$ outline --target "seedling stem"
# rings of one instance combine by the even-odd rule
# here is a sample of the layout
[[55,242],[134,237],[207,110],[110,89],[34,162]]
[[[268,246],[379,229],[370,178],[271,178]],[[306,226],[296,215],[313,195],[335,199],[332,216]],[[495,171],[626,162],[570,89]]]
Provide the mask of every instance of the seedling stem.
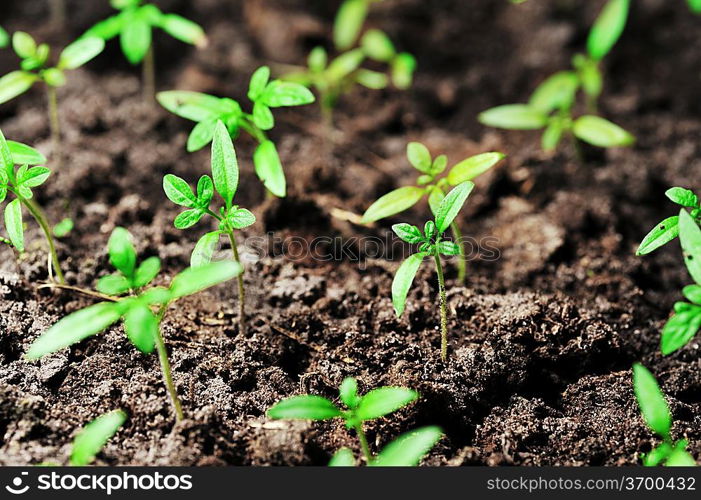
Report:
[[[245,332],[246,321],[245,314],[245,293],[243,273],[240,273],[237,278],[239,299],[239,333],[243,335]],[[227,233],[229,237],[233,253],[234,261],[241,264],[239,254],[233,229],[227,224]]]
[[356,432],[358,436],[359,442],[360,442],[362,451],[368,465],[372,464],[373,460],[373,456],[370,450],[367,438],[362,427],[362,421],[355,426]]
[[[34,218],[41,228],[44,233],[48,245],[51,258],[51,262],[55,271],[59,284],[65,284],[65,279],[61,269],[51,229],[43,212],[39,206],[31,199],[24,198],[17,192],[13,191],[13,192]],[[49,277],[53,274],[51,269],[49,269]]]
[[56,87],[49,85],[46,86],[50,122],[52,145],[53,143],[54,154],[58,156],[60,149],[61,133],[59,116],[58,111],[58,104]]
[[183,421],[184,417],[181,403],[177,394],[177,391],[173,380],[171,367],[168,356],[167,350],[160,326],[167,309],[167,305],[162,305],[158,315],[158,326],[155,337],[157,350],[163,374],[164,382],[168,391],[176,418],[176,423]]
[[439,252],[436,250],[434,254],[434,258],[435,260],[439,286],[440,305],[441,325],[441,359],[446,362],[447,359],[447,349],[448,345],[447,336],[447,303],[445,281]]
[[142,66],[143,86],[144,87],[143,92],[144,101],[148,103],[153,103],[155,100],[156,89],[155,64],[155,57],[152,43],[146,53]]

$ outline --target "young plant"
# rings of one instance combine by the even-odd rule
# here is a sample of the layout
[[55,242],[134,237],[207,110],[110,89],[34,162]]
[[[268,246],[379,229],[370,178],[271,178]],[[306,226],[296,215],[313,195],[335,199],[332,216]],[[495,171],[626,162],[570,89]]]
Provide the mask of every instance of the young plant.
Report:
[[160,327],[167,309],[180,298],[191,295],[234,278],[243,271],[238,263],[228,261],[212,263],[198,268],[189,268],[174,277],[169,288],[149,286],[160,271],[160,260],[156,257],[147,258],[137,266],[137,254],[130,235],[126,229],[118,227],[111,234],[108,245],[109,261],[119,272],[100,278],[96,292],[87,292],[106,300],[73,313],[62,319],[33,342],[26,354],[27,360],[35,360],[70,346],[105,330],[118,321],[122,322],[127,337],[138,350],[145,354],[157,351],[165,383],[177,421],[183,420],[183,412],[173,379],[166,346]]
[[[278,419],[327,420],[337,418],[343,419],[347,428],[355,430],[359,441],[362,452],[368,465],[374,464],[376,459],[372,453],[363,428],[364,422],[381,418],[402,408],[419,398],[419,394],[415,391],[407,388],[395,387],[383,387],[375,389],[362,396],[359,395],[357,381],[350,377],[344,380],[339,389],[339,397],[347,409],[340,408],[333,402],[320,396],[312,395],[304,395],[292,397],[279,402],[267,411],[268,418]],[[341,454],[347,455],[346,451]]]
[[56,89],[66,84],[66,71],[79,68],[101,53],[104,48],[104,41],[98,38],[92,37],[81,38],[65,48],[59,56],[56,66],[49,65],[50,47],[44,43],[38,45],[30,35],[22,31],[13,33],[12,42],[13,50],[21,59],[21,69],[7,74],[0,79],[0,104],[7,102],[29,90],[35,83],[42,82],[46,85],[50,126],[55,150],[57,153],[60,146],[60,125]]
[[298,84],[276,80],[270,81],[270,69],[264,65],[253,74],[249,86],[248,97],[253,103],[253,113],[245,113],[238,102],[229,98],[220,98],[196,92],[184,91],[174,91],[160,92],[157,96],[157,100],[164,108],[181,117],[197,122],[188,139],[187,148],[188,152],[193,152],[201,149],[211,142],[218,122],[224,122],[231,137],[236,138],[241,131],[245,131],[259,143],[253,157],[256,173],[269,192],[278,197],[286,197],[286,181],[284,171],[275,144],[268,137],[266,132],[272,129],[275,123],[271,108],[299,106],[314,102],[314,96],[307,88]]
[[656,434],[662,438],[663,442],[642,457],[644,466],[696,466],[695,460],[686,450],[687,440],[674,441],[671,436],[672,416],[664,396],[654,376],[641,363],[636,363],[633,367],[633,376],[634,392],[644,420],[649,428]]
[[93,462],[96,456],[102,449],[107,442],[118,430],[126,420],[127,416],[122,410],[115,410],[98,417],[84,426],[78,433],[74,439],[69,462],[70,466],[86,466]]
[[473,182],[465,181],[454,188],[445,196],[438,206],[435,212],[435,221],[429,221],[425,224],[423,235],[417,227],[407,223],[395,224],[392,228],[399,238],[410,244],[419,244],[419,251],[406,259],[401,265],[397,271],[392,284],[392,300],[397,317],[401,317],[404,311],[408,293],[417,272],[425,257],[433,257],[435,264],[439,287],[440,314],[441,320],[441,359],[446,362],[448,345],[447,334],[447,303],[445,281],[440,255],[453,256],[460,254],[460,247],[455,243],[441,238],[451,225],[462,208],[474,186]]
[[[448,189],[467,181],[471,181],[489,170],[506,156],[496,151],[476,155],[463,160],[449,169],[448,174],[440,179],[438,178],[446,169],[448,162],[446,155],[441,155],[433,159],[426,145],[416,142],[408,143],[407,156],[410,164],[421,173],[414,186],[407,186],[396,189],[382,196],[369,207],[364,214],[361,223],[368,224],[400,213],[413,206],[426,196],[431,210],[435,214]],[[458,280],[464,283],[466,276],[465,248],[462,241],[462,233],[457,222],[452,222],[451,227],[454,239],[460,248],[458,264]]]
[[[631,0],[609,0],[594,24],[588,38],[586,55],[578,54],[573,58],[573,70],[559,72],[551,76],[538,86],[526,104],[511,104],[499,106],[482,112],[477,119],[485,125],[499,128],[517,130],[543,130],[541,144],[544,151],[554,151],[565,136],[569,136],[577,146],[577,139],[601,148],[628,146],[634,143],[635,137],[617,125],[596,115],[597,102],[602,90],[602,74],[599,66],[601,61],[610,51],[621,36],[627,20]],[[580,90],[585,94],[589,114],[574,118],[574,110]]]
[[[636,255],[640,256],[648,254],[654,251],[678,237],[679,233],[679,216],[676,215],[663,220],[652,229],[646,236],[637,249]],[[699,225],[701,225],[701,203],[698,196],[691,191],[687,189],[679,187],[673,187],[666,191],[666,196],[673,202],[682,207],[690,209],[691,218]]]
[[143,0],[110,0],[111,6],[121,12],[104,20],[88,30],[83,36],[93,36],[107,41],[119,36],[122,51],[129,62],[134,65],[142,63],[144,91],[144,95],[146,99],[152,100],[155,94],[155,59],[152,41],[152,32],[154,28],[159,28],[180,41],[202,48],[208,44],[207,38],[202,28],[197,24],[181,16],[174,14],[165,14],[156,6],[152,4],[143,4]]
[[7,204],[4,211],[4,222],[8,238],[0,237],[0,242],[14,247],[18,252],[23,253],[25,249],[24,226],[22,212],[23,207],[29,212],[43,231],[49,250],[48,271],[50,278],[55,270],[57,281],[62,284],[66,282],[61,269],[51,228],[43,211],[33,198],[32,188],[42,185],[52,172],[47,168],[39,165],[46,164],[46,158],[36,150],[26,145],[12,141],[6,141],[0,129],[0,203],[6,200],[8,193],[15,198]]
[[[232,203],[238,187],[239,171],[235,150],[227,129],[223,122],[218,121],[215,127],[212,145],[211,170],[213,179],[207,175],[202,176],[198,182],[195,194],[186,181],[172,174],[165,175],[163,182],[163,187],[167,197],[174,203],[188,209],[176,217],[174,224],[177,229],[186,229],[195,225],[207,214],[218,221],[218,229],[201,237],[191,254],[191,266],[199,268],[210,263],[216,245],[222,236],[228,237],[232,249],[234,262],[241,264],[234,231],[243,229],[254,224],[256,219],[253,213],[246,209]],[[242,271],[238,276],[239,312],[239,329],[242,335],[245,331],[245,291]],[[217,210],[210,209],[215,189],[224,202]]]

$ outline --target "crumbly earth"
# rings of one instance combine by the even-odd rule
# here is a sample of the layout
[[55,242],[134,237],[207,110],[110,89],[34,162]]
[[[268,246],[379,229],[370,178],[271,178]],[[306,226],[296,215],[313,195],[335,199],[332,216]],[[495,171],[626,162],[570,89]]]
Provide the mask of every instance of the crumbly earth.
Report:
[[[424,462],[429,465],[634,465],[656,442],[641,420],[631,387],[631,363],[641,361],[657,375],[673,409],[675,437],[689,439],[691,454],[701,458],[701,362],[698,338],[672,357],[658,353],[659,332],[688,278],[676,243],[643,259],[633,256],[638,242],[657,221],[675,212],[662,193],[672,184],[700,189],[699,19],[689,14],[682,1],[644,0],[634,3],[628,30],[605,65],[607,80],[600,112],[635,133],[638,145],[626,150],[586,150],[580,162],[566,144],[555,156],[541,154],[535,133],[487,130],[474,119],[479,111],[501,103],[524,101],[544,76],[568,66],[571,56],[583,47],[588,27],[603,2],[539,0],[515,6],[504,0],[458,1],[389,0],[376,6],[369,24],[386,29],[401,47],[418,55],[421,70],[410,92],[357,90],[345,98],[337,114],[337,144],[328,149],[316,106],[279,111],[276,138],[291,187],[287,200],[267,200],[252,170],[250,140],[236,142],[242,170],[238,203],[255,211],[259,221],[245,233],[279,250],[273,238],[386,237],[393,219],[365,228],[337,218],[338,209],[360,214],[378,196],[415,178],[403,154],[407,141],[418,140],[456,160],[488,149],[508,152],[509,159],[481,180],[459,222],[468,236],[494,238],[499,257],[471,260],[466,284],[457,283],[454,265],[448,264],[450,360],[440,362],[436,278],[428,265],[418,275],[403,319],[396,319],[389,299],[392,274],[398,265],[355,243],[351,249],[333,262],[268,254],[247,265],[249,329],[238,332],[236,286],[228,284],[182,301],[167,314],[163,328],[187,419],[174,427],[156,356],[138,354],[118,327],[35,363],[21,359],[31,342],[61,317],[93,302],[90,298],[36,287],[47,278],[45,251],[39,230],[28,223],[29,252],[18,260],[6,247],[0,251],[0,464],[66,463],[75,430],[99,414],[121,407],[130,419],[99,455],[98,463],[128,465],[324,465],[339,446],[358,446],[341,423],[271,422],[264,411],[283,397],[309,392],[332,397],[344,376],[357,376],[363,391],[381,385],[405,385],[421,391],[420,402],[367,427],[372,446],[379,447],[406,430],[433,423],[444,427],[445,436]],[[193,181],[209,169],[209,152],[186,154],[184,146],[191,124],[141,100],[139,73],[124,62],[117,43],[111,43],[105,55],[72,75],[59,96],[64,137],[62,166],[36,195],[55,222],[68,214],[76,221],[75,231],[60,241],[59,250],[69,283],[88,288],[110,270],[104,246],[113,227],[125,226],[134,234],[141,257],[158,255],[164,262],[161,284],[188,265],[191,249],[208,222],[182,233],[171,224],[178,211],[161,192],[162,175],[171,172]],[[248,76],[260,64],[300,64],[311,47],[326,40],[338,1],[268,0],[165,0],[157,4],[200,21],[211,36],[210,48],[200,52],[157,34],[159,88],[197,90],[245,100]],[[60,47],[110,11],[107,2],[68,1],[72,11],[67,29],[56,33],[46,21],[45,1],[3,2],[0,14],[6,29],[24,29]],[[0,125],[7,136],[36,146],[53,158],[40,88],[0,108]],[[403,217],[416,224],[424,222],[428,208],[422,203]],[[3,74],[18,63],[9,51],[0,52]]]

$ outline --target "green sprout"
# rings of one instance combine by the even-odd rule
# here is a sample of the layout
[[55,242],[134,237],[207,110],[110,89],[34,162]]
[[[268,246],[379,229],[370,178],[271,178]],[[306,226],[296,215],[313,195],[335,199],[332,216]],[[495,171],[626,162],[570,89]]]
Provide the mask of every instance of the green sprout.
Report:
[[[358,385],[356,379],[349,377],[344,380],[339,389],[339,397],[347,409],[340,408],[333,402],[323,397],[314,395],[302,395],[289,398],[279,402],[267,411],[268,418],[280,419],[326,420],[340,418],[345,422],[346,428],[355,430],[367,465],[390,465],[390,460],[399,461],[399,455],[407,462],[414,458],[400,452],[416,452],[419,447],[418,437],[416,442],[401,441],[397,444],[387,446],[377,458],[373,455],[363,428],[364,422],[378,419],[396,411],[417,400],[420,396],[415,390],[399,387],[383,387],[375,389],[362,396],[358,395]],[[432,432],[421,433],[422,452],[416,462],[440,439],[441,431],[431,427]],[[356,465],[351,450],[341,449],[334,457],[330,465]],[[429,433],[433,439],[429,446],[427,437]],[[404,437],[411,441],[410,437]]]
[[650,430],[662,438],[663,442],[642,457],[644,466],[696,466],[695,460],[686,450],[687,440],[674,441],[671,436],[672,416],[664,396],[655,378],[650,371],[638,362],[633,367],[633,378],[634,390],[643,418]]
[[410,256],[402,263],[397,271],[392,284],[392,301],[397,317],[401,317],[405,308],[407,296],[415,276],[425,257],[433,257],[438,277],[441,325],[441,357],[443,361],[447,360],[448,341],[447,336],[447,304],[445,280],[440,255],[452,256],[460,255],[460,246],[454,242],[442,239],[443,234],[450,227],[465,203],[474,186],[473,182],[465,181],[453,188],[442,200],[435,211],[435,221],[426,222],[423,233],[415,226],[405,223],[393,225],[392,229],[399,238],[410,244],[419,244],[419,251]]
[[171,36],[185,43],[201,48],[206,47],[208,40],[202,28],[197,24],[177,14],[165,14],[156,6],[152,4],[142,5],[142,0],[110,0],[112,7],[121,11],[116,15],[112,16],[98,23],[87,31],[83,36],[93,36],[107,41],[119,36],[121,48],[128,61],[134,65],[142,63],[144,88],[144,97],[151,101],[155,94],[155,59],[152,41],[152,32],[154,28],[160,28]]
[[[428,201],[431,211],[435,214],[448,189],[467,181],[471,181],[486,172],[504,158],[504,154],[497,152],[490,152],[476,155],[463,160],[449,169],[448,174],[441,178],[437,178],[447,169],[448,161],[446,155],[440,155],[434,159],[426,146],[417,142],[408,143],[407,156],[410,164],[421,173],[416,182],[416,186],[407,186],[396,189],[382,196],[367,209],[362,218],[361,222],[367,224],[401,213],[418,203],[424,196],[428,196]],[[458,281],[464,282],[466,278],[465,248],[462,239],[462,233],[457,222],[452,222],[451,227],[454,239],[458,244],[460,251],[458,263]]]
[[183,91],[174,91],[160,92],[157,96],[158,102],[169,111],[181,117],[197,122],[188,139],[187,146],[188,152],[193,152],[201,149],[211,142],[218,122],[222,120],[232,138],[237,138],[242,130],[259,142],[253,157],[256,173],[270,193],[278,197],[286,197],[286,178],[275,143],[270,140],[266,133],[274,127],[275,123],[271,108],[299,106],[314,102],[314,96],[307,88],[298,84],[276,80],[270,81],[270,69],[264,65],[253,74],[249,84],[248,98],[254,103],[252,114],[245,113],[238,102],[229,98],[220,98],[197,92]]
[[167,350],[160,326],[169,307],[178,300],[234,278],[242,272],[241,265],[230,261],[217,262],[197,268],[189,268],[174,277],[169,288],[149,286],[160,272],[161,265],[159,257],[150,257],[137,265],[137,254],[130,234],[125,228],[117,227],[111,234],[108,245],[109,261],[119,272],[102,277],[98,282],[97,291],[87,293],[104,299],[104,301],[70,314],[59,321],[32,343],[26,355],[27,360],[35,360],[70,346],[105,330],[121,319],[128,339],[141,353],[148,354],[157,351],[165,383],[177,421],[184,419],[182,408],[173,380]]
[[[163,188],[168,198],[174,203],[188,209],[176,217],[174,224],[177,229],[187,229],[198,223],[207,214],[218,221],[218,229],[201,237],[191,254],[191,267],[199,267],[210,264],[214,250],[222,235],[229,238],[235,263],[241,264],[234,231],[243,229],[254,224],[256,219],[252,212],[232,203],[238,187],[239,171],[235,150],[227,129],[223,122],[218,121],[215,128],[212,144],[211,170],[213,176],[203,175],[198,182],[195,194],[186,181],[172,174],[166,175],[163,180]],[[239,329],[242,335],[245,331],[245,291],[242,271],[238,276],[239,310]],[[215,189],[224,202],[217,211],[212,211],[210,207]]]
[[[358,84],[370,89],[379,90],[387,87],[391,78],[393,85],[402,91],[411,87],[417,64],[415,57],[407,52],[398,52],[389,37],[382,30],[370,29],[361,35],[370,5],[381,0],[346,0],[339,9],[334,26],[334,41],[337,50],[341,52],[336,58],[330,61],[329,55],[325,48],[318,46],[311,51],[307,60],[307,67],[294,67],[283,79],[301,84],[315,89],[318,94],[322,115],[329,130],[333,127],[333,113],[340,98]],[[389,74],[360,67],[367,59],[387,66]],[[355,46],[360,37],[359,47]]]
[[102,449],[107,442],[118,430],[126,420],[127,416],[122,410],[114,410],[96,418],[84,426],[78,433],[74,439],[69,462],[71,466],[86,466],[93,462],[96,456]]
[[32,189],[43,184],[51,174],[50,170],[42,165],[46,163],[46,158],[36,150],[24,144],[6,140],[1,130],[0,132],[0,203],[4,202],[9,192],[15,198],[6,205],[4,212],[4,222],[8,238],[0,238],[0,242],[14,247],[18,252],[23,253],[25,249],[24,226],[22,214],[23,207],[29,212],[43,231],[49,250],[49,264],[48,268],[49,276],[55,271],[58,283],[66,283],[61,269],[51,228],[43,211],[34,199]]
[[5,29],[0,26],[0,48],[4,48],[8,46],[10,42],[10,38],[8,33]]
[[29,34],[20,31],[13,34],[12,41],[13,50],[21,59],[21,70],[11,72],[0,78],[0,105],[26,92],[37,82],[42,82],[46,84],[50,125],[54,148],[58,151],[61,133],[56,89],[66,84],[66,71],[79,68],[101,53],[104,48],[104,41],[98,38],[92,37],[81,38],[69,45],[60,53],[57,66],[50,66],[48,62],[51,51],[47,43],[37,44]]
[[[621,36],[627,20],[630,0],[609,0],[591,29],[587,45],[587,55],[577,54],[573,59],[573,70],[559,72],[551,76],[538,86],[526,104],[508,104],[489,109],[481,113],[478,118],[483,125],[512,130],[543,130],[541,145],[544,151],[550,152],[557,148],[563,137],[569,136],[577,147],[577,140],[602,148],[630,146],[636,139],[621,127],[601,117],[596,115],[597,101],[602,91],[603,79],[599,66],[601,61],[610,51]],[[575,118],[573,112],[577,102],[577,95],[581,90],[586,97],[589,113]]]
[[[658,224],[648,233],[639,246],[635,254],[639,256],[648,254],[654,251],[678,237],[679,233],[679,216],[675,215],[665,219]],[[701,203],[698,196],[690,190],[679,187],[673,187],[666,191],[665,195],[673,202],[682,207],[691,209],[691,217],[695,220],[697,224],[701,225]]]

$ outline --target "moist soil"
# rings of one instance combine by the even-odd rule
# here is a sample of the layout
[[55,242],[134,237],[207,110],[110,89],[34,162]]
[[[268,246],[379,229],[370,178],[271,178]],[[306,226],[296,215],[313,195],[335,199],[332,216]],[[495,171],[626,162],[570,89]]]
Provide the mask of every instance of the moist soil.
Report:
[[[357,449],[355,438],[340,422],[283,422],[266,420],[265,410],[282,398],[308,392],[333,398],[343,377],[356,376],[363,391],[382,385],[409,386],[421,392],[418,403],[366,427],[375,450],[405,431],[430,423],[442,426],[446,435],[424,461],[429,465],[632,465],[657,442],[640,419],[631,384],[631,363],[641,360],[659,379],[674,414],[674,437],[689,439],[691,454],[701,457],[701,363],[698,338],[668,358],[659,354],[659,332],[688,278],[677,242],[643,259],[633,255],[638,243],[653,225],[676,210],[663,194],[672,185],[699,189],[701,22],[681,1],[643,0],[634,3],[628,29],[604,66],[607,76],[600,112],[638,136],[634,148],[608,151],[586,149],[580,161],[567,143],[554,156],[540,153],[537,133],[490,130],[476,122],[478,112],[498,104],[525,101],[535,86],[552,72],[567,68],[572,55],[584,47],[587,30],[603,2],[539,0],[516,6],[504,0],[457,1],[388,0],[376,6],[368,24],[385,29],[401,48],[417,55],[420,65],[414,88],[409,92],[355,90],[343,100],[336,115],[335,144],[329,149],[316,106],[279,111],[274,132],[289,181],[289,198],[268,200],[251,167],[252,142],[243,137],[236,145],[242,172],[237,202],[255,211],[259,221],[243,233],[257,243],[257,258],[246,263],[248,330],[238,331],[236,286],[233,282],[183,300],[167,314],[163,327],[186,419],[175,427],[156,356],[137,353],[119,326],[35,363],[21,359],[31,342],[60,318],[95,301],[80,294],[37,288],[48,276],[42,234],[28,221],[28,253],[19,259],[7,248],[0,250],[0,464],[66,463],[73,434],[91,418],[120,407],[130,418],[99,456],[97,463],[115,465],[324,465],[341,445]],[[42,88],[0,107],[0,125],[6,136],[35,146],[50,156],[57,173],[35,194],[55,223],[68,214],[77,226],[58,246],[68,282],[89,289],[111,269],[104,249],[111,230],[119,224],[133,232],[141,258],[156,255],[163,260],[162,285],[188,265],[190,252],[209,221],[183,232],[171,224],[178,211],[162,194],[162,177],[170,172],[192,181],[209,170],[209,151],[186,154],[185,142],[192,124],[142,101],[139,70],[128,66],[114,41],[103,56],[72,75],[59,93],[64,138],[60,168],[51,146]],[[428,264],[418,274],[401,321],[392,312],[390,287],[398,263],[357,238],[386,239],[393,222],[424,223],[428,210],[423,202],[403,216],[363,228],[338,216],[339,212],[361,213],[379,196],[416,178],[403,153],[409,140],[424,141],[434,153],[445,152],[453,163],[471,154],[492,150],[507,152],[507,160],[480,180],[459,221],[466,235],[492,242],[469,262],[466,284],[457,283],[454,263],[447,264],[450,358],[440,362],[436,278]],[[337,1],[267,0],[169,0],[157,4],[201,22],[212,38],[208,50],[198,51],[159,34],[155,37],[160,89],[189,89],[245,100],[249,75],[258,65],[301,64],[312,46],[328,42]],[[50,26],[43,0],[9,1],[0,6],[2,24],[61,47],[110,11],[108,2],[69,1],[69,24],[63,31]],[[281,241],[310,241],[330,236],[320,248],[337,256],[331,260],[294,255]],[[7,49],[0,54],[1,72],[16,68],[17,59]]]

